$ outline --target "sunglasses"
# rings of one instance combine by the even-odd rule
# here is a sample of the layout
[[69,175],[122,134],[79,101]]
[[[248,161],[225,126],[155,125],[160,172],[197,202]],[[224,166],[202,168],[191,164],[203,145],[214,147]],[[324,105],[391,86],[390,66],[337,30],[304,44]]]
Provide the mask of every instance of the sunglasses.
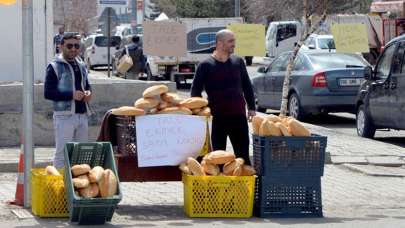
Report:
[[74,46],[75,49],[79,49],[80,48],[80,44],[66,44],[66,48],[68,49],[72,49]]

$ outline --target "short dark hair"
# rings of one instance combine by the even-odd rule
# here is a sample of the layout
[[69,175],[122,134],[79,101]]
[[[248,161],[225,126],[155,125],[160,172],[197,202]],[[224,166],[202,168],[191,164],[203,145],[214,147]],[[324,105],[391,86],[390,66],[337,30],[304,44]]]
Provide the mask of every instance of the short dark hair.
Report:
[[139,36],[135,35],[132,37],[132,42],[137,43],[141,40],[140,39]]
[[73,33],[69,33],[64,35],[63,36],[61,40],[61,44],[63,45],[65,40],[74,39],[79,40],[79,36]]

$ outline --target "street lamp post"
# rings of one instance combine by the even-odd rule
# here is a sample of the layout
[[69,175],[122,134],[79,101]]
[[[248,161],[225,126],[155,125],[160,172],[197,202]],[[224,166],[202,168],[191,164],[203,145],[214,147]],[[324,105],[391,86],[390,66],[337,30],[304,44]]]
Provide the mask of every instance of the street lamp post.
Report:
[[23,124],[24,131],[23,135],[24,153],[24,207],[30,207],[31,204],[30,199],[31,190],[30,189],[30,171],[32,167],[33,157],[33,139],[32,135],[33,111],[33,74],[34,70],[33,59],[33,4],[32,0],[22,0],[22,29],[23,39],[22,43],[23,53],[23,112],[24,126]]

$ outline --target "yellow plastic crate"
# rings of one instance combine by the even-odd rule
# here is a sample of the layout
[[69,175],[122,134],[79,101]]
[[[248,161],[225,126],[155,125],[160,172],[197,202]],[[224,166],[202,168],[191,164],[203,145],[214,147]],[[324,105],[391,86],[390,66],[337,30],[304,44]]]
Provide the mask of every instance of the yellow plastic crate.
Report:
[[32,213],[40,217],[69,217],[69,213],[67,205],[63,175],[63,170],[59,170],[62,176],[58,176],[46,175],[45,168],[36,168],[31,170],[32,200]]
[[255,181],[256,176],[199,176],[183,175],[182,179],[184,188],[184,209],[187,216],[192,217],[220,217],[247,218],[252,216],[254,195]]

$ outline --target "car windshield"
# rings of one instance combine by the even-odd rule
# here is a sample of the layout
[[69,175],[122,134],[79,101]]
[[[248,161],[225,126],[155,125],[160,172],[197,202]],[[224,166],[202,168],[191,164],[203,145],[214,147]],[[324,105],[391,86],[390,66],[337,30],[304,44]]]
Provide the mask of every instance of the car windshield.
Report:
[[[107,36],[97,36],[95,39],[95,44],[100,47],[107,47],[108,45],[108,40]],[[117,36],[111,36],[111,39],[110,46],[116,46],[120,45],[121,41],[121,38]]]
[[314,69],[316,70],[330,68],[336,68],[359,67],[363,67],[369,65],[362,57],[356,54],[333,53],[314,53],[308,54],[308,56],[311,62]]
[[318,44],[320,49],[335,49],[335,44],[333,38],[321,38],[319,39],[318,40]]

